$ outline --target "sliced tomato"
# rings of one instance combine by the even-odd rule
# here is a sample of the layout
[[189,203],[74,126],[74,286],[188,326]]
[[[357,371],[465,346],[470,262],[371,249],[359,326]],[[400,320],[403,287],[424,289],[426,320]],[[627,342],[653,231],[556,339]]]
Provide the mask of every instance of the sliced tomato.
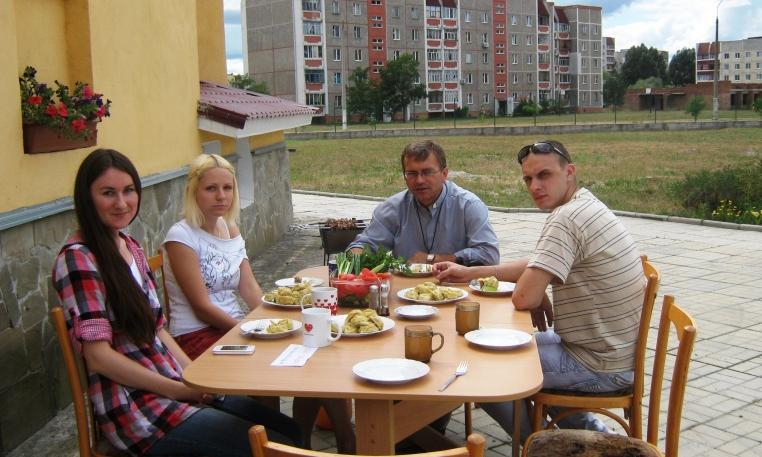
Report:
[[344,280],[353,280],[357,277],[353,274],[349,273],[344,273],[339,275],[339,279]]
[[390,279],[391,275],[391,274],[387,272],[382,272],[384,273],[376,273],[377,278],[380,280],[386,280]]

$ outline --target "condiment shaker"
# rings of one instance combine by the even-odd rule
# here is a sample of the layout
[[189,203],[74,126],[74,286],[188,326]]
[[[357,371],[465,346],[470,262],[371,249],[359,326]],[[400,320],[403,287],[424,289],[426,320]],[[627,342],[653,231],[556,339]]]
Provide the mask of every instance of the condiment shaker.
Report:
[[379,305],[378,309],[377,314],[381,316],[389,316],[388,300],[390,288],[388,282],[382,282],[380,289]]
[[379,308],[379,288],[376,284],[369,286],[369,308],[375,310],[380,315]]

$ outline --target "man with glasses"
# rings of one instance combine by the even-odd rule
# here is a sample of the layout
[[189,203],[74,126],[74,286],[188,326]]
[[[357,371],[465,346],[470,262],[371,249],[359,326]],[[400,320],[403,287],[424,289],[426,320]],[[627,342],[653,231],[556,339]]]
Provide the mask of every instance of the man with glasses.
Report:
[[408,189],[394,195],[379,205],[374,211],[372,220],[364,232],[357,236],[349,248],[358,253],[366,245],[376,250],[380,245],[413,263],[433,263],[437,261],[449,261],[467,265],[493,265],[499,262],[498,240],[488,221],[488,210],[485,204],[474,194],[447,180],[448,172],[445,154],[441,146],[429,140],[411,142],[404,148],[401,158],[403,176]]
[[[631,387],[633,379],[635,349],[646,281],[634,241],[624,226],[611,211],[588,190],[577,186],[575,165],[565,147],[559,142],[547,140],[522,147],[518,154],[524,182],[537,207],[550,212],[534,251],[530,257],[501,264],[497,266],[468,268],[448,262],[434,265],[435,275],[439,280],[460,281],[494,275],[500,280],[517,282],[511,301],[517,309],[531,311],[533,325],[541,331],[535,334],[544,376],[543,388],[585,392],[611,392]],[[482,408],[509,433],[513,430],[513,403],[483,403]],[[609,429],[590,413],[572,414],[558,422],[560,427],[605,431]],[[525,411],[521,425],[523,442],[531,431],[529,418]],[[544,291],[552,285],[553,305]],[[551,416],[559,413],[551,408]]]

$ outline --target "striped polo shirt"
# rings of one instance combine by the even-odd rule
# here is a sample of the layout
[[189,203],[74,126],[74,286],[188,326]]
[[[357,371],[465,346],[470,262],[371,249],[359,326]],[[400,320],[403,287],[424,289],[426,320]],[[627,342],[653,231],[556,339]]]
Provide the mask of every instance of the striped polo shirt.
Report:
[[587,189],[579,188],[568,203],[553,210],[546,221],[541,236],[527,266],[550,272],[555,278],[551,281],[555,318],[554,329],[572,356],[592,371],[613,373],[633,370],[635,349],[646,281],[638,251],[630,234],[614,214]]

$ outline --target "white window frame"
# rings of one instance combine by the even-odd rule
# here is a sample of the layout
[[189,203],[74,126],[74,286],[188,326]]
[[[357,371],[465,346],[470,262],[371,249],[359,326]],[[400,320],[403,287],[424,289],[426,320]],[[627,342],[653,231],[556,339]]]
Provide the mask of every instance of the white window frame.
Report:
[[341,61],[342,56],[341,55],[341,48],[334,48],[332,53],[333,61]]
[[391,33],[392,31],[392,40],[398,41],[401,39],[401,35],[400,30],[399,28],[392,28]]

